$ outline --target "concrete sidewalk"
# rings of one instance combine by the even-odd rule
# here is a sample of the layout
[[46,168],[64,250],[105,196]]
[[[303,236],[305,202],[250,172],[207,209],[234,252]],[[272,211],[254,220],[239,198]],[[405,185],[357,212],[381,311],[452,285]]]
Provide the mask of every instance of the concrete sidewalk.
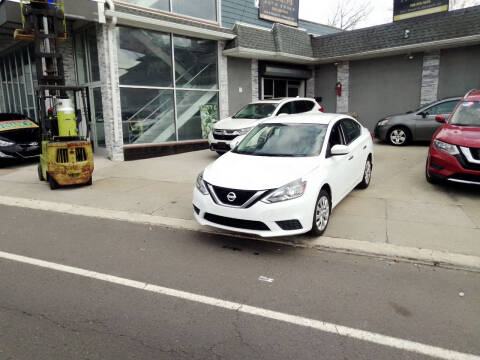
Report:
[[[292,244],[382,255],[450,265],[480,268],[480,189],[474,187],[456,186],[432,186],[425,181],[424,172],[425,161],[428,148],[424,146],[412,146],[398,149],[377,143],[372,184],[368,190],[356,190],[335,209],[326,235],[318,240],[305,236],[275,240]],[[144,222],[196,230],[201,229],[193,220],[191,204],[192,190],[197,174],[218,156],[208,150],[166,157],[132,162],[116,163],[97,158],[93,186],[70,188],[51,191],[46,183],[41,183],[37,180],[35,164],[0,169],[1,195],[11,198],[47,201],[51,203],[77,205],[88,215],[90,209],[107,210],[121,212],[116,218],[127,220],[137,218]],[[45,204],[37,206],[46,206],[55,211],[55,206]],[[58,205],[57,209],[70,209]]]

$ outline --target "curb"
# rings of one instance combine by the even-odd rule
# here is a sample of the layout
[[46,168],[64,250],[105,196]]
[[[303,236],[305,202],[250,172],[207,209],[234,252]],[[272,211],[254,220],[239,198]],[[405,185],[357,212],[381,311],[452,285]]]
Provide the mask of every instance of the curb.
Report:
[[114,220],[169,228],[215,234],[222,234],[234,237],[244,238],[296,247],[309,248],[325,251],[342,252],[357,255],[370,256],[424,264],[434,266],[480,272],[480,257],[436,250],[400,246],[383,243],[377,243],[347,239],[323,237],[312,240],[302,240],[295,242],[278,239],[268,239],[223,231],[213,228],[201,226],[196,221],[164,217],[138,213],[134,213],[61,203],[30,199],[0,196],[0,205],[9,206],[81,216],[110,220]]

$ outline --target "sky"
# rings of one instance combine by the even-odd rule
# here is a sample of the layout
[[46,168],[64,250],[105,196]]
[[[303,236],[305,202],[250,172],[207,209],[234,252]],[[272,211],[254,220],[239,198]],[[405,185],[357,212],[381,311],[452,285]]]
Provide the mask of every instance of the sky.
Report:
[[[327,23],[330,16],[336,5],[341,0],[300,0],[300,17],[301,19],[313,21],[325,24]],[[361,22],[356,28],[359,28],[382,24],[391,22],[393,17],[392,11],[393,7],[393,0],[369,0],[373,7],[373,10],[369,17]],[[365,3],[367,0],[353,0],[357,3]],[[471,2],[474,2],[480,5],[480,0]]]

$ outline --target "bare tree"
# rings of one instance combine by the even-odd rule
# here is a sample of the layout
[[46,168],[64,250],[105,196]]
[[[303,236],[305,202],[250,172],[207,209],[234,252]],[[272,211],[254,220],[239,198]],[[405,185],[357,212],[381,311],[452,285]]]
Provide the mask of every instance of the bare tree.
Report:
[[349,30],[353,29],[363,20],[370,15],[373,9],[372,5],[369,0],[362,1],[350,0],[338,0],[337,5],[333,14],[330,18],[328,22],[329,25],[345,30]]
[[452,10],[464,8],[477,5],[480,5],[480,1],[478,0],[450,0],[450,9],[452,9]]

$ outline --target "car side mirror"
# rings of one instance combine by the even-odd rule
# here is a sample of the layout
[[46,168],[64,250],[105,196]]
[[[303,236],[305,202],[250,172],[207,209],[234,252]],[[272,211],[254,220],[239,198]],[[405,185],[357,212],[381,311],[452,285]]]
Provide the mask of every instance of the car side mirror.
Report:
[[425,119],[428,115],[428,112],[422,112],[418,114],[421,116],[423,116],[421,117]]
[[439,123],[446,123],[446,117],[443,115],[437,115],[435,118],[435,120]]
[[350,150],[348,146],[344,145],[334,145],[331,150],[331,155],[333,156],[337,156],[346,155],[350,153]]

